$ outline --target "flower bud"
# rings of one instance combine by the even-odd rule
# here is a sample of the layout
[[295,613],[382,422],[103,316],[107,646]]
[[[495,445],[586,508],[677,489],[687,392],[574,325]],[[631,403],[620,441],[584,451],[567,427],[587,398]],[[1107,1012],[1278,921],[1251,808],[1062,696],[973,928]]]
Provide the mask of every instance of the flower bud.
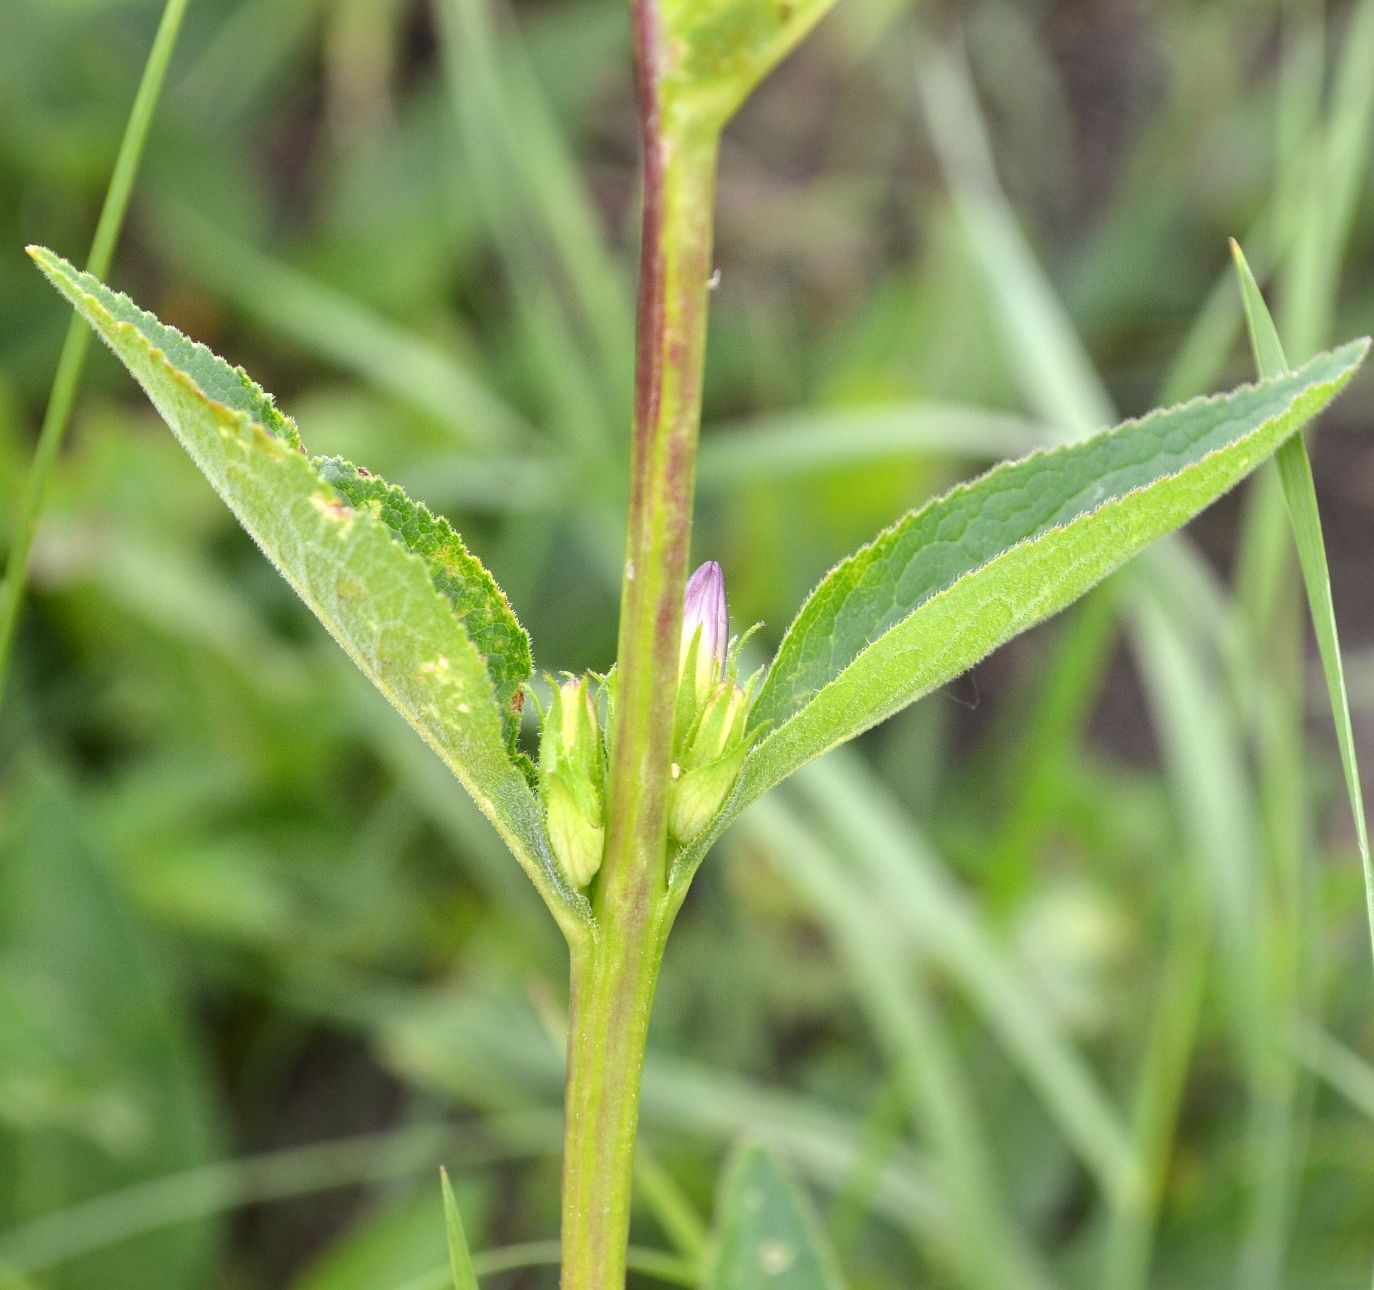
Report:
[[745,730],[748,704],[746,692],[738,685],[725,681],[715,687],[696,727],[683,750],[680,764],[687,770],[711,764],[732,753],[742,741]]
[[712,691],[696,725],[687,738],[679,760],[674,765],[668,800],[668,825],[670,833],[679,843],[688,842],[704,830],[719,811],[734,784],[749,744],[746,734],[748,699],[746,691],[731,681],[721,681]]
[[551,706],[545,715],[541,735],[539,766],[540,790],[550,842],[557,859],[576,886],[585,887],[601,867],[604,838],[605,753],[590,680],[584,677],[569,679],[554,688]]
[[680,659],[680,684],[687,681],[688,673],[695,706],[698,710],[724,675],[729,641],[728,616],[723,572],[716,561],[707,561],[689,577],[685,590]]

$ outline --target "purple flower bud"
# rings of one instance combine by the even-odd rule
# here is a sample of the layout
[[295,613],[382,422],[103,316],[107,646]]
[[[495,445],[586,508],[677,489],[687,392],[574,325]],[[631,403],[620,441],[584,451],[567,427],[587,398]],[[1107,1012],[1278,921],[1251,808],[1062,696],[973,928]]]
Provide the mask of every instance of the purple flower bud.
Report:
[[693,640],[697,641],[693,682],[700,703],[724,675],[729,637],[724,577],[720,565],[714,561],[708,561],[695,570],[687,582],[685,593],[681,645],[681,667],[685,669]]

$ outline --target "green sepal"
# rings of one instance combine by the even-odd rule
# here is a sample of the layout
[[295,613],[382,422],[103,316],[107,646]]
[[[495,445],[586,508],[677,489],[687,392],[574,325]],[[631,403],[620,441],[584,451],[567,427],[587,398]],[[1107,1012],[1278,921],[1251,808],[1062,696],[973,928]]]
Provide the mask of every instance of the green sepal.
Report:
[[589,675],[552,685],[551,704],[543,714],[538,773],[546,826],[555,856],[575,886],[585,888],[599,870],[604,843],[606,762],[605,747]]

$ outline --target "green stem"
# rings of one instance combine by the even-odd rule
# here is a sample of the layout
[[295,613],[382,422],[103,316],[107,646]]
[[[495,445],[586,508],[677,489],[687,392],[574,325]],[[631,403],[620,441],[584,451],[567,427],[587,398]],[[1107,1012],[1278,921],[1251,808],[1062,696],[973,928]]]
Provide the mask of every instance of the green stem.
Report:
[[670,918],[659,902],[646,909],[644,922],[609,932],[596,945],[574,952],[573,960],[565,1115],[562,1213],[562,1290],[620,1290],[624,1283],[640,1084],[652,1001]]
[[657,6],[650,0],[632,3],[643,136],[644,201],[630,497],[608,785],[606,846],[595,896],[596,934],[573,944],[565,1124],[562,1290],[619,1290],[623,1288],[640,1080],[652,1000],[666,937],[676,908],[668,893],[666,811],[704,363],[717,133],[668,116],[660,100],[663,53]]
[[655,131],[652,149],[646,145],[644,256],[641,281],[636,404],[632,452],[630,509],[623,580],[608,801],[607,838],[597,902],[598,913],[614,921],[618,907],[635,903],[639,886],[647,882],[660,896],[666,888],[666,801],[679,660],[683,594],[690,538],[711,250],[711,210],[715,164],[715,139],[669,138]]
[[[9,665],[19,613],[27,583],[34,536],[52,471],[68,424],[92,332],[81,318],[73,317],[66,334],[34,456],[14,514],[9,553],[0,594],[0,703],[4,696]],[[123,135],[87,261],[87,270],[101,279],[107,275],[151,123],[189,0],[167,0]]]

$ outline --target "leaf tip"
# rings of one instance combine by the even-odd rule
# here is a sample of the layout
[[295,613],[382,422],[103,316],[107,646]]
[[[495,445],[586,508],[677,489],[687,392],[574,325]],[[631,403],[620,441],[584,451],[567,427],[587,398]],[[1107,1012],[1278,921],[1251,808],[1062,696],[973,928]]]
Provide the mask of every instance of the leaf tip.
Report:
[[61,256],[46,247],[36,244],[31,244],[25,247],[25,252],[57,289],[66,292],[63,284],[75,281],[78,271]]
[[1228,242],[1234,266],[1243,283],[1253,286],[1255,290],[1259,289],[1253,273],[1239,241],[1234,237],[1229,237]]
[[1352,374],[1362,365],[1370,350],[1372,342],[1370,335],[1363,335],[1351,339],[1337,349],[1335,353],[1346,352],[1350,357],[1346,370]]

